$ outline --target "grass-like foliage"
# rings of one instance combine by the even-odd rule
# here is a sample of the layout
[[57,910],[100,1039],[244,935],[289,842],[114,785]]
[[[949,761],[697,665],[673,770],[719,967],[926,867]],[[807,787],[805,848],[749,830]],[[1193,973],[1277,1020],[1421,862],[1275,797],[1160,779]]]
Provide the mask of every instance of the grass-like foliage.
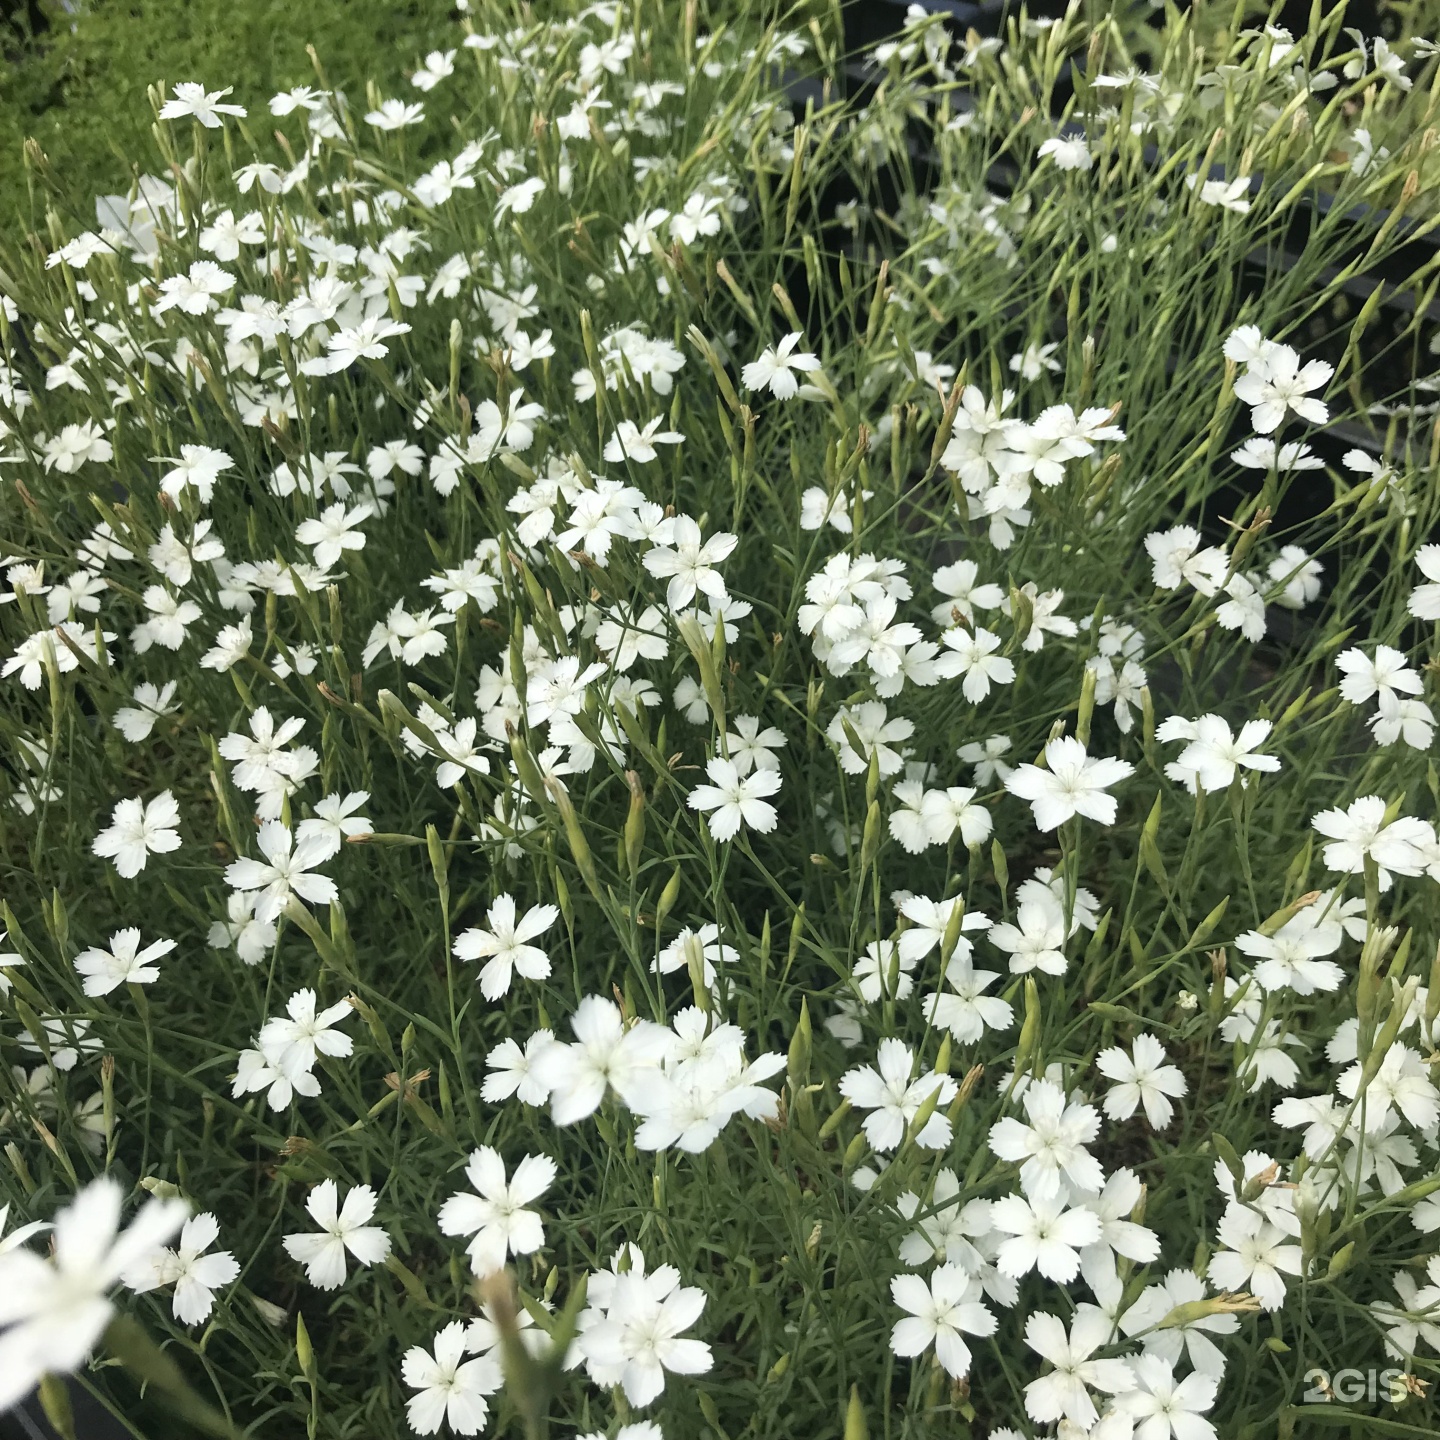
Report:
[[[310,0],[301,8],[285,0],[58,0],[8,0],[0,9],[0,231],[13,236],[18,215],[32,225],[43,224],[47,196],[19,159],[24,139],[34,136],[73,195],[85,197],[127,187],[135,174],[154,168],[148,133],[154,117],[145,97],[148,86],[161,77],[207,76],[213,85],[230,85],[249,98],[266,98],[307,71],[306,45],[314,44],[333,83],[362,91],[367,78],[387,87],[398,86],[428,48],[451,43],[453,7],[444,0]],[[48,25],[35,26],[31,14],[50,17]]]
[[1015,21],[1001,44],[920,17],[876,55],[866,100],[840,101],[836,16],[822,5],[774,17],[658,0],[522,9],[472,0],[451,43],[392,94],[222,92],[223,75],[173,75],[152,90],[157,151],[129,196],[79,195],[32,149],[47,229],[0,256],[0,477],[3,483],[0,1088],[9,1228],[0,1237],[0,1405],[40,1391],[63,1434],[69,1371],[144,1435],[364,1437],[436,1432],[612,1437],[1266,1437],[1361,1421],[1373,1435],[1433,1434],[1440,1300],[1436,1055],[1440,781],[1430,757],[1440,597],[1433,344],[1437,65],[1432,48],[1347,33],[1341,6],[1299,36],[1202,7],[1167,19],[1141,67],[1112,23]]

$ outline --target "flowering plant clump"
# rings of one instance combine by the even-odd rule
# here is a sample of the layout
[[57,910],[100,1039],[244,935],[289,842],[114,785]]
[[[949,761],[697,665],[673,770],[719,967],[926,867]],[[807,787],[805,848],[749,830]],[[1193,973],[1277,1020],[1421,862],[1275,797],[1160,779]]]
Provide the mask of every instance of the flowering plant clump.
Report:
[[956,35],[915,6],[900,37],[871,54],[869,98],[842,102],[834,16],[717,14],[667,0],[511,8],[470,0],[450,48],[419,60],[404,94],[346,97],[317,77],[267,101],[191,75],[153,91],[159,157],[123,196],[69,197],[32,147],[50,232],[0,255],[1,725],[0,1406],[40,1393],[63,1430],[67,1373],[157,1435],[565,1434],[638,1440],[845,1434],[1179,1440],[1303,1433],[1316,1370],[1387,1365],[1393,1433],[1429,1434],[1440,1337],[1439,775],[1431,756],[1440,618],[1434,276],[1416,239],[1440,191],[1434,48],[1345,32],[1341,6],[1305,36],[1172,15],[1139,60],[1114,22],[1014,20],[1003,42]]

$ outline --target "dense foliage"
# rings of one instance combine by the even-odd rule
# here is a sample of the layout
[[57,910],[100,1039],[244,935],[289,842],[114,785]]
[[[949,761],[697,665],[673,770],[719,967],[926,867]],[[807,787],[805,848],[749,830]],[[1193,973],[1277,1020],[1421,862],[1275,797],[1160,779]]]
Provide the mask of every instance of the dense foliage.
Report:
[[[1372,1434],[1429,1434],[1440,1331],[1437,772],[1430,758],[1440,604],[1433,253],[1417,242],[1437,191],[1435,51],[1347,33],[1341,6],[1304,35],[1171,15],[1144,70],[1111,23],[1015,21],[1002,45],[922,16],[875,55],[864,100],[841,102],[833,14],[705,23],[698,5],[645,0],[526,12],[472,0],[450,42],[390,93],[208,91],[226,76],[174,76],[151,92],[159,156],[127,195],[82,202],[36,153],[48,234],[0,256],[1,597],[0,1105],[9,1229],[0,1222],[0,1405],[41,1390],[63,1428],[64,1390],[46,1372],[74,1372],[143,1433],[355,1437],[432,1431],[621,1436],[1273,1437],[1359,1416]],[[1332,1374],[1390,1370],[1358,1400]]]

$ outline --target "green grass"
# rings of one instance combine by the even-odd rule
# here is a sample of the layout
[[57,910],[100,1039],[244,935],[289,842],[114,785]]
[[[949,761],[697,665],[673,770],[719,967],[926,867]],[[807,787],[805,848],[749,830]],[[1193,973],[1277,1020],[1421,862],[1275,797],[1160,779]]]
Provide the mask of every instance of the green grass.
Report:
[[314,45],[332,83],[360,99],[367,79],[393,94],[419,59],[446,38],[454,45],[453,7],[442,0],[218,0],[89,0],[84,13],[72,19],[56,11],[50,31],[33,38],[0,22],[0,47],[5,51],[0,76],[0,230],[33,229],[43,222],[43,205],[32,197],[22,156],[26,137],[37,140],[72,195],[113,193],[129,186],[136,157],[150,154],[148,86],[158,81],[203,80],[210,89],[231,85],[263,131],[268,115],[262,103],[274,92],[315,78],[306,45]]

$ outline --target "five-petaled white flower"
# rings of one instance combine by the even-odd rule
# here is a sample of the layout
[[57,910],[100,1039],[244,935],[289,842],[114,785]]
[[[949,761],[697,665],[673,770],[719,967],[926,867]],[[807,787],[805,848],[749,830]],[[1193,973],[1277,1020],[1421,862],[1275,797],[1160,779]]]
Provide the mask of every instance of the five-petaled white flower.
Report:
[[777,824],[777,810],[764,797],[775,795],[782,785],[780,771],[757,769],[742,777],[733,761],[716,756],[707,763],[707,774],[711,783],[696,787],[687,798],[688,807],[699,812],[709,812],[708,824],[712,838],[722,842],[732,839],[744,824],[761,833],[770,833]]
[[472,1436],[480,1433],[488,1416],[487,1397],[497,1392],[504,1380],[499,1355],[494,1351],[466,1361],[463,1357],[472,1350],[465,1322],[452,1320],[437,1333],[431,1352],[418,1345],[407,1350],[400,1365],[403,1383],[419,1392],[407,1401],[406,1415],[411,1428],[419,1435],[433,1434],[445,1423],[459,1435]]
[[651,547],[642,558],[646,569],[657,578],[668,579],[667,602],[672,610],[679,611],[689,605],[698,590],[715,600],[723,600],[727,593],[723,578],[715,567],[732,553],[738,543],[738,536],[727,532],[718,532],[702,542],[700,527],[691,517],[682,515],[673,520],[670,545]]
[[863,1121],[864,1134],[874,1150],[884,1153],[897,1148],[925,1101],[938,1090],[939,1102],[913,1142],[925,1149],[941,1149],[948,1143],[952,1127],[943,1110],[959,1091],[952,1077],[931,1071],[916,1075],[914,1053],[903,1041],[892,1037],[880,1041],[875,1066],[860,1066],[847,1071],[839,1083],[840,1094],[858,1109],[870,1111]]
[[260,891],[255,910],[255,918],[262,923],[273,921],[282,913],[292,894],[312,904],[331,904],[338,896],[338,889],[333,879],[313,872],[314,868],[331,856],[333,851],[325,837],[315,836],[294,843],[293,833],[279,821],[268,821],[259,828],[257,843],[266,860],[242,858],[229,864],[224,873],[225,882],[236,891]]
[[317,517],[301,521],[294,535],[299,543],[312,548],[316,565],[325,570],[336,564],[345,551],[363,549],[367,539],[359,526],[373,514],[373,507],[367,503],[348,509],[343,501],[328,507]]
[[179,82],[173,86],[170,99],[166,100],[158,112],[160,119],[175,119],[190,116],[207,128],[221,128],[223,115],[245,117],[247,112],[244,106],[221,102],[233,87],[229,87],[213,92],[207,92],[202,84],[195,82]]
[[198,1325],[208,1317],[214,1305],[214,1291],[233,1282],[240,1275],[240,1265],[233,1255],[225,1250],[206,1253],[219,1236],[219,1225],[214,1215],[207,1212],[195,1215],[186,1221],[174,1248],[161,1247],[125,1273],[124,1283],[139,1294],[173,1284],[172,1313],[183,1325]]
[[968,1334],[983,1337],[994,1334],[997,1323],[994,1314],[979,1302],[980,1284],[957,1265],[946,1263],[933,1270],[928,1283],[920,1275],[904,1274],[891,1278],[891,1295],[896,1304],[909,1313],[893,1326],[890,1344],[893,1352],[900,1357],[915,1357],[934,1345],[937,1359],[948,1374],[958,1380],[968,1374],[973,1356],[962,1336]]
[[170,791],[166,790],[147,803],[136,797],[117,802],[112,815],[110,825],[95,838],[91,850],[98,856],[113,858],[117,873],[123,878],[133,878],[145,868],[149,854],[169,854],[180,847],[178,804]]
[[1135,1038],[1129,1055],[1120,1045],[1101,1050],[1096,1060],[1097,1070],[1113,1082],[1102,1104],[1109,1119],[1120,1121],[1129,1119],[1142,1104],[1148,1121],[1154,1129],[1162,1129],[1169,1124],[1173,1114],[1172,1100],[1187,1094],[1187,1083],[1181,1069],[1170,1063],[1162,1044],[1150,1034],[1139,1034]]
[[74,960],[75,970],[84,977],[83,989],[88,996],[106,995],[123,984],[152,984],[159,976],[159,969],[152,963],[176,948],[175,940],[159,939],[140,949],[140,928],[128,927],[113,933],[109,951],[92,946],[81,951]]
[[1193,722],[1168,720],[1157,729],[1157,738],[1163,742],[1182,739],[1189,742],[1166,772],[1173,778],[1194,778],[1189,788],[1210,791],[1228,789],[1240,768],[1273,773],[1281,769],[1278,757],[1257,752],[1273,728],[1271,722],[1259,719],[1244,722],[1237,736],[1219,715],[1205,714]]
[[382,1263],[390,1253],[391,1243],[388,1233],[381,1227],[368,1225],[376,1209],[376,1194],[369,1185],[353,1186],[340,1206],[337,1184],[333,1179],[327,1179],[314,1188],[306,1199],[306,1210],[320,1228],[319,1233],[303,1232],[283,1236],[283,1246],[288,1255],[306,1268],[306,1278],[311,1285],[324,1290],[334,1290],[344,1282],[347,1271],[347,1249],[361,1267]]
[[795,372],[809,373],[820,369],[821,363],[816,354],[795,351],[802,337],[800,332],[790,332],[776,345],[767,347],[758,358],[742,367],[741,377],[744,385],[753,390],[768,388],[776,398],[784,400],[792,398],[799,392]]
[[486,999],[494,1001],[509,991],[513,973],[530,980],[542,980],[551,974],[551,965],[545,950],[530,943],[545,932],[559,916],[558,906],[548,904],[530,907],[517,922],[517,908],[513,897],[506,893],[497,897],[486,912],[486,928],[471,927],[457,936],[452,947],[456,958],[468,961],[483,959],[487,961],[479,975],[479,983]]
[[1070,1101],[1062,1087],[1048,1080],[1036,1080],[1026,1086],[1021,1099],[1029,1124],[1007,1115],[990,1128],[988,1144],[998,1158],[1020,1165],[1020,1182],[1027,1196],[1045,1201],[1069,1193],[1098,1194],[1104,1184],[1104,1171],[1084,1146],[1099,1136],[1099,1116],[1092,1106]]
[[1418,818],[1400,817],[1386,823],[1387,806],[1381,797],[1370,795],[1357,798],[1345,810],[1329,809],[1312,818],[1313,829],[1332,842],[1324,847],[1323,858],[1327,868],[1349,874],[1361,874],[1367,856],[1376,863],[1380,890],[1390,889],[1392,873],[1416,877],[1426,869],[1435,840],[1434,828]]
[[658,457],[657,444],[675,445],[682,443],[685,437],[679,432],[660,429],[665,422],[664,417],[655,417],[641,427],[629,420],[621,420],[604,447],[604,458],[611,463],[617,463],[627,459],[637,463],[651,463]]
[[1114,1394],[1126,1392],[1134,1385],[1129,1363],[1120,1359],[1094,1359],[1095,1352],[1110,1344],[1114,1325],[1112,1317],[1094,1305],[1079,1305],[1068,1334],[1061,1319],[1044,1312],[1033,1313],[1027,1319],[1024,1332],[1027,1345],[1054,1367],[1052,1371],[1026,1385],[1026,1414],[1043,1424],[1067,1419],[1081,1434],[1088,1434],[1098,1419],[1098,1412],[1090,1393],[1091,1388]]
[[0,1252],[0,1328],[0,1377],[0,1413],[17,1403],[48,1373],[63,1374],[77,1372],[101,1337],[115,1312],[107,1294],[131,1267],[169,1240],[183,1224],[189,1208],[181,1199],[150,1199],[126,1229],[119,1228],[124,1191],[116,1181],[106,1176],[90,1182],[55,1218],[52,1251],[48,1259],[21,1245]]
[[1327,362],[1313,360],[1301,366],[1299,354],[1289,345],[1267,343],[1261,352],[1251,359],[1246,373],[1235,381],[1234,392],[1237,398],[1252,407],[1251,423],[1260,434],[1271,434],[1281,425],[1287,410],[1314,424],[1326,424],[1329,410],[1322,400],[1311,398],[1308,392],[1323,388],[1332,377],[1335,368]]
[[476,1194],[462,1191],[444,1201],[437,1218],[442,1234],[471,1236],[467,1249],[473,1272],[481,1277],[501,1270],[508,1254],[529,1255],[544,1244],[544,1231],[539,1213],[527,1207],[553,1184],[558,1170],[553,1159],[542,1155],[528,1155],[517,1164],[513,1177],[507,1181],[504,1163],[497,1150],[485,1145],[471,1153],[465,1173]]
[[997,685],[1013,683],[1016,675],[1014,662],[996,653],[1001,645],[1000,637],[987,629],[978,626],[972,631],[959,625],[946,630],[941,637],[946,650],[936,661],[936,673],[944,679],[963,675],[962,692],[970,704],[977,704],[989,695],[992,682]]
[[1019,765],[1004,781],[1007,791],[1030,802],[1038,830],[1051,831],[1078,814],[1104,825],[1114,824],[1118,802],[1105,791],[1132,774],[1135,767],[1128,762],[1113,758],[1090,757],[1080,741],[1063,735],[1049,741],[1045,749],[1046,769],[1032,764]]

